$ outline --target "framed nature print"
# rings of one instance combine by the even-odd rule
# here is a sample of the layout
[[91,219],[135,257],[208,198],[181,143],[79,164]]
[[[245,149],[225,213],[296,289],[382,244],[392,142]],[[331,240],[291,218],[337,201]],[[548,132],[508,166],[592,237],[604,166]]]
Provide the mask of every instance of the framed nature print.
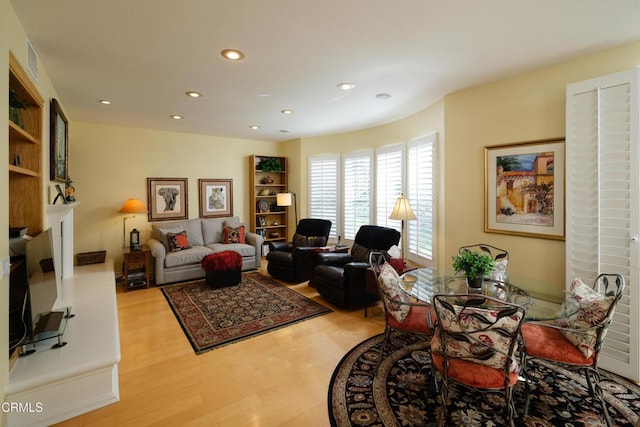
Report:
[[68,122],[59,104],[56,99],[52,99],[50,109],[50,178],[52,181],[65,182],[69,174],[68,171]]
[[188,205],[187,201],[188,195],[187,178],[147,178],[148,196],[148,205],[149,209],[148,216],[149,221],[188,219]]
[[233,216],[233,183],[232,179],[199,179],[199,197],[200,217],[204,218]]
[[565,156],[563,139],[544,140],[489,146],[485,147],[485,232],[498,233],[561,240],[565,239],[564,216],[564,173]]

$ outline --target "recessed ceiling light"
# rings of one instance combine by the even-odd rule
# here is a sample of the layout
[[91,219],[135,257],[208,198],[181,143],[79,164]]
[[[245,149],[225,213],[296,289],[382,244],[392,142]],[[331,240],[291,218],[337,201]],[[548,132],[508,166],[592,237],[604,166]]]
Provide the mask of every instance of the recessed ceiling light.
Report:
[[183,116],[179,115],[171,115],[170,117],[176,120],[180,120],[183,119]]
[[391,95],[387,93],[380,93],[375,95],[375,97],[378,99],[384,100],[392,98],[391,97]]
[[193,98],[198,98],[202,96],[202,94],[198,92],[192,91],[188,91],[187,90],[186,95]]
[[235,60],[240,60],[244,58],[244,53],[238,50],[232,49],[225,49],[220,52],[223,57],[230,60],[237,61]]
[[285,133],[290,133],[290,131],[286,130],[281,130],[278,132]]
[[281,110],[281,113],[287,115],[293,114],[293,110],[284,109],[286,110]]
[[253,130],[257,130],[261,128],[260,127],[259,125],[252,125],[248,127]]
[[354,84],[345,82],[344,83],[340,83],[336,86],[340,89],[343,90],[350,90],[354,88],[355,86]]
[[99,101],[101,104],[106,105],[110,105],[111,103],[111,101],[104,99],[103,99]]

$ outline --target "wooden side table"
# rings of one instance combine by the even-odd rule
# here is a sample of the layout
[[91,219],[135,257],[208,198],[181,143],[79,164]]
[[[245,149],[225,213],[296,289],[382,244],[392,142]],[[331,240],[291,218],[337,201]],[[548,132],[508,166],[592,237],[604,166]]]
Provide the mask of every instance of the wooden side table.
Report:
[[141,250],[131,250],[130,248],[126,248],[123,253],[123,276],[122,278],[125,292],[134,289],[148,288],[151,280],[151,253],[149,247],[143,246]]

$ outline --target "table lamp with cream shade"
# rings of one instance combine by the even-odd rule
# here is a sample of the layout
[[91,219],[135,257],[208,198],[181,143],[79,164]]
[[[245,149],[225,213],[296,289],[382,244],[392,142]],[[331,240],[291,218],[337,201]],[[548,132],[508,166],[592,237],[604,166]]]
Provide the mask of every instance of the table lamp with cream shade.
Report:
[[[147,209],[143,203],[140,199],[128,199],[123,205],[119,211],[119,213],[130,214],[147,213]],[[128,216],[123,216],[123,234],[122,247],[124,252],[126,246],[126,220],[129,218],[134,218],[136,215],[132,215]]]
[[401,220],[401,240],[402,238],[401,250],[403,263],[405,260],[406,237],[405,222],[407,220],[413,220],[418,219],[414,213],[406,196],[402,192],[396,201],[396,202],[389,219],[397,220]]
[[281,206],[285,207],[293,205],[294,207],[295,218],[295,222],[296,226],[298,221],[297,216],[297,206],[296,197],[295,193],[291,192],[286,192],[282,193],[277,193],[276,198],[276,202],[277,206]]

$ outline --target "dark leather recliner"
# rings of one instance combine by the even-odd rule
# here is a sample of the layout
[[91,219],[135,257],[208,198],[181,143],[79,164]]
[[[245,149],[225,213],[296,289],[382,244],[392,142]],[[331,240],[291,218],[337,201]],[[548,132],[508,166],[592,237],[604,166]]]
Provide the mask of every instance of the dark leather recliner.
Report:
[[394,245],[398,245],[400,238],[400,232],[390,228],[372,225],[364,225],[358,230],[350,253],[321,253],[317,255],[318,265],[313,268],[309,285],[315,288],[321,296],[330,302],[342,308],[350,309],[365,306],[370,302],[378,299],[378,295],[371,295],[366,292],[366,271],[369,266],[369,255],[371,251],[386,252]]
[[332,225],[331,221],[322,219],[309,219],[301,219],[296,228],[295,233],[291,242],[271,242],[269,252],[266,257],[268,273],[275,277],[284,281],[298,283],[308,280],[318,247],[326,246],[330,230]]

